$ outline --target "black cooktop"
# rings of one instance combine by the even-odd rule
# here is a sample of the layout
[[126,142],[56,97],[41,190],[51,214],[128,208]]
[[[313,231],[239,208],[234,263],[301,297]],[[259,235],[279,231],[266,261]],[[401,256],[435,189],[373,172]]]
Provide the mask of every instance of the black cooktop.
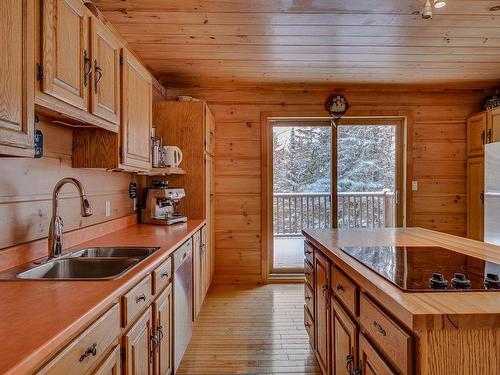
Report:
[[384,246],[374,246],[372,247],[342,247],[343,251],[404,291],[409,292],[444,291],[500,291],[500,264],[490,262],[441,247],[411,246],[406,247]]

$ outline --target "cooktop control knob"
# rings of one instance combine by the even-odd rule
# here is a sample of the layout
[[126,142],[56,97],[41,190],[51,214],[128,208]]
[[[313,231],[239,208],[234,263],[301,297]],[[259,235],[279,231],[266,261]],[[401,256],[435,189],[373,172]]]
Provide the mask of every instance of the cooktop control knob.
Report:
[[471,287],[471,281],[467,279],[465,275],[460,273],[455,273],[453,278],[451,282],[453,287],[456,289],[470,289]]
[[437,273],[433,273],[431,278],[429,280],[429,285],[431,289],[447,289],[448,287],[448,282],[445,278],[443,274]]
[[500,289],[500,280],[499,275],[490,273],[488,273],[484,281],[485,288],[488,289]]

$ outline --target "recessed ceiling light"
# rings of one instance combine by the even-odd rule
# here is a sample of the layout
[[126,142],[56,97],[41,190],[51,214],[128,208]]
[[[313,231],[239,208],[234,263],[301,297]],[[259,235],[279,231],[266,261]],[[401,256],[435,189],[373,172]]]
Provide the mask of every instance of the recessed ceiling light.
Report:
[[442,7],[446,6],[446,0],[435,0],[434,3],[434,7],[437,8],[444,8]]

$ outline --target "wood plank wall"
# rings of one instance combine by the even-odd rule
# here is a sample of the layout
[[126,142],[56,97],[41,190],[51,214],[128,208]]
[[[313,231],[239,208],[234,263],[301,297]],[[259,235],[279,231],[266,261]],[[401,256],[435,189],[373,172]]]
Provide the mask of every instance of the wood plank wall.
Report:
[[[271,89],[244,88],[238,89],[173,88],[168,90],[169,97],[184,94],[206,99],[216,118],[216,265],[215,282],[220,283],[253,283],[261,281],[261,175],[260,120],[261,112],[314,112],[323,111],[325,99],[334,91],[321,89],[315,90]],[[408,135],[409,179],[418,180],[419,188],[417,192],[409,192],[407,225],[419,226],[462,236],[466,234],[466,116],[479,110],[486,92],[463,90],[444,91],[437,89],[432,90],[384,89],[371,90],[359,89],[342,90],[351,104],[350,114],[405,115],[409,116]]]
[[[83,183],[94,214],[87,218],[80,218],[79,199],[75,187],[67,184],[60,193],[60,212],[66,231],[133,214],[132,200],[128,196],[128,187],[133,178],[131,174],[71,168],[72,140],[72,130],[42,122],[37,126],[44,133],[44,157],[40,159],[20,158],[0,158],[0,249],[38,239],[47,236],[52,208],[52,191],[57,181],[65,177],[75,177]],[[111,202],[111,216],[105,217],[105,201]]]

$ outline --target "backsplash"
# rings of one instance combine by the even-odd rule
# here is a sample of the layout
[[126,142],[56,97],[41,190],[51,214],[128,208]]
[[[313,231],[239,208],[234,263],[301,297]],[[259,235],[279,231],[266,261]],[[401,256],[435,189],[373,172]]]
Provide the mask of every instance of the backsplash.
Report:
[[[65,177],[74,177],[81,181],[86,190],[89,201],[92,207],[93,215],[87,218],[81,218],[78,194],[74,186],[70,185],[64,186],[60,194],[59,211],[64,223],[65,231],[71,230],[133,214],[132,200],[128,196],[129,183],[134,180],[133,174],[108,172],[97,170],[71,168],[72,130],[42,122],[38,127],[44,133],[44,155],[41,159],[21,158],[0,158],[0,249],[42,238],[47,236],[49,223],[52,212],[52,192],[56,182]],[[110,216],[106,217],[105,212],[106,202],[110,202]]]

